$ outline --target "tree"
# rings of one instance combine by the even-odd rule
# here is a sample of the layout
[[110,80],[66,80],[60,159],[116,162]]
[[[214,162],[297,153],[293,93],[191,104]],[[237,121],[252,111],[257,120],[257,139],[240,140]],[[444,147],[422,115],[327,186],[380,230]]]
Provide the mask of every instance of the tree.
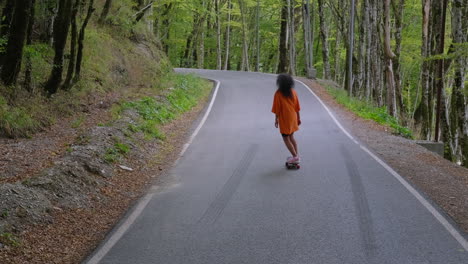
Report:
[[396,109],[396,100],[395,85],[395,81],[393,67],[393,59],[396,57],[392,50],[390,42],[391,41],[390,24],[390,4],[391,0],[384,0],[384,15],[385,19],[384,26],[384,49],[386,69],[387,93],[387,105],[389,114],[395,117],[397,116]]
[[215,5],[216,21],[217,49],[216,69],[219,70],[221,70],[222,63],[221,36],[221,32],[220,13],[220,0],[215,0]]
[[102,24],[104,23],[110,10],[112,4],[112,0],[106,0],[106,2],[105,3],[99,19],[99,23]]
[[467,95],[463,93],[466,91],[466,82],[468,61],[467,54],[463,54],[463,47],[468,41],[468,23],[465,18],[468,14],[468,8],[466,5],[466,1],[460,0],[454,0],[452,3],[452,28],[451,32],[453,40],[453,53],[455,56],[453,66],[455,70],[453,90],[451,100],[450,118],[451,122],[450,129],[454,141],[455,153],[459,158],[463,167],[468,167],[468,117],[466,113],[468,113]]
[[324,6],[323,1],[325,0],[318,0],[319,23],[320,25],[320,37],[322,45],[322,50],[323,70],[323,74],[325,79],[330,79],[331,75],[330,74],[330,68],[328,42],[328,31],[327,26],[325,21]]
[[21,67],[24,46],[26,39],[32,5],[32,1],[28,0],[17,0],[16,3],[14,13],[11,24],[9,37],[8,38],[8,43],[6,48],[5,61],[2,68],[1,79],[5,85],[11,85],[16,83]]
[[244,5],[244,0],[238,0],[240,9],[241,16],[242,32],[242,55],[241,70],[244,71],[250,71],[250,67],[248,49],[248,41],[246,24],[246,20],[245,15],[246,17],[246,11]]
[[[27,30],[26,45],[31,45],[32,43],[32,37],[33,29],[35,21],[35,8],[36,0],[32,0],[31,3],[31,11],[29,15],[29,21]],[[33,91],[32,84],[32,66],[31,57],[28,53],[28,56],[26,56],[26,65],[25,76],[24,85],[25,89],[31,93]]]
[[0,36],[6,36],[8,33],[10,29],[10,25],[12,21],[15,5],[15,0],[8,0],[5,5],[3,9],[0,26]]
[[225,53],[224,70],[228,70],[229,68],[229,59],[230,47],[230,43],[231,23],[231,15],[232,5],[231,0],[228,0],[227,5],[228,11],[227,20],[227,24],[225,42],[226,40],[225,49]]
[[63,59],[65,47],[67,41],[69,28],[70,28],[71,16],[73,0],[59,0],[59,4],[57,18],[54,24],[54,49],[55,53],[54,58],[54,65],[50,76],[45,86],[45,88],[49,95],[56,93],[62,81],[63,63]]
[[278,53],[279,53],[279,62],[277,70],[277,73],[286,73],[289,67],[288,55],[287,44],[287,34],[288,28],[287,30],[288,24],[288,0],[283,0],[282,3],[281,12],[280,29]]
[[289,70],[288,72],[293,75],[296,75],[296,50],[295,45],[296,47],[295,34],[295,16],[294,12],[295,0],[287,0],[288,4],[288,17],[289,47]]
[[78,31],[77,26],[77,16],[79,8],[79,1],[75,1],[74,5],[73,6],[71,18],[71,26],[72,30],[71,31],[70,52],[68,68],[66,78],[63,85],[63,89],[66,90],[70,88],[71,88],[71,83],[75,69],[76,52],[77,40]]
[[422,35],[421,56],[423,60],[421,71],[421,101],[416,111],[415,116],[415,121],[420,125],[421,129],[421,136],[426,139],[430,138],[431,111],[430,108],[431,95],[429,83],[429,77],[430,63],[427,59],[430,53],[429,19],[430,9],[431,0],[422,0],[422,15],[423,19],[422,26]]
[[80,30],[78,40],[78,46],[76,62],[74,82],[76,82],[80,79],[81,73],[81,68],[83,56],[85,33],[86,28],[93,13],[95,11],[94,6],[94,0],[89,0],[88,8],[87,13]]

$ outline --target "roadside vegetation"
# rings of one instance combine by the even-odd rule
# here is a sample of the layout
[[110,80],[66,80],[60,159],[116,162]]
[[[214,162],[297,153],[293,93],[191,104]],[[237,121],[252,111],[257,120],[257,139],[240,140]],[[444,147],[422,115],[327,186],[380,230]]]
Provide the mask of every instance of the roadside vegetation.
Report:
[[[0,136],[13,138],[32,137],[35,133],[55,124],[58,120],[77,115],[72,120],[72,127],[79,127],[85,120],[81,114],[88,105],[106,100],[109,94],[119,97],[129,96],[146,89],[147,94],[158,95],[168,88],[161,81],[172,72],[172,67],[167,57],[159,47],[159,40],[154,36],[146,16],[135,22],[132,16],[144,3],[132,0],[114,1],[85,1],[65,0],[72,8],[71,21],[59,21],[61,13],[71,12],[66,7],[57,5],[57,0],[36,1],[31,5],[23,6],[23,1],[2,1],[0,7],[3,11],[2,28],[0,35],[0,60],[7,65],[11,60],[6,61],[9,52],[8,43],[11,35],[26,33],[18,31],[13,19],[18,9],[29,7],[32,14],[28,19],[32,30],[24,37],[29,40],[15,45],[22,49],[22,56],[16,59],[21,67],[15,72],[13,80],[0,80]],[[68,31],[61,31],[50,23],[68,23]],[[105,16],[101,16],[105,2],[111,3]],[[63,50],[52,44],[65,39]],[[62,65],[57,65],[56,59],[62,51]],[[62,72],[56,72],[58,66],[62,67]],[[83,56],[78,59],[80,50]],[[81,43],[78,37],[84,37]],[[3,67],[4,73],[9,67]]]
[[363,118],[368,120],[372,120],[380,124],[391,128],[393,133],[413,140],[413,132],[408,128],[400,124],[400,122],[394,117],[387,113],[387,107],[377,107],[371,102],[367,102],[359,99],[355,97],[350,97],[346,90],[335,87],[326,83],[321,82],[321,85],[325,87],[327,91],[337,102],[345,107],[357,115]]
[[137,100],[120,102],[114,111],[114,115],[118,116],[126,110],[133,110],[137,112],[141,118],[137,124],[129,124],[128,129],[132,132],[143,132],[146,138],[155,138],[163,140],[166,136],[159,130],[159,126],[167,123],[177,118],[183,113],[193,108],[203,98],[207,96],[212,86],[209,82],[193,75],[169,74],[163,81],[164,86],[170,87],[160,99],[153,97],[145,96]]

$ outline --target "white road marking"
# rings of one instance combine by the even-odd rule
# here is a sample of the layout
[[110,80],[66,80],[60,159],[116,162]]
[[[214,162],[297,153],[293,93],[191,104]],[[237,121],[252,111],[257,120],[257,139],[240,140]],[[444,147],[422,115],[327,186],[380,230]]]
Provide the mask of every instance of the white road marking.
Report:
[[206,121],[210,112],[212,108],[219,89],[220,83],[220,81],[212,79],[216,84],[215,90],[212,97],[211,101],[207,109],[203,118],[191,136],[188,141],[184,146],[179,156],[183,156],[183,155],[190,145]]
[[98,264],[107,254],[112,248],[121,238],[145,208],[156,192],[151,192],[144,196],[144,198],[139,201],[137,206],[127,219],[122,224],[112,235],[100,249],[93,256],[86,264]]
[[[133,211],[124,221],[119,227],[98,251],[94,253],[94,254],[90,260],[85,263],[88,264],[98,264],[107,254],[112,248],[121,238],[144,210],[149,202],[155,194],[159,186],[152,186],[149,193],[144,196],[138,203],[136,207]],[[203,126],[207,119],[211,111],[219,89],[220,81],[216,80],[213,80],[216,84],[215,90],[211,99],[211,101],[201,121],[190,137],[187,143],[183,147],[182,151],[179,155],[179,158],[183,156],[183,155],[190,145]],[[179,159],[175,162],[177,163]]]
[[296,79],[296,81],[300,83],[306,87],[310,91],[326,110],[336,124],[349,138],[374,159],[382,166],[402,184],[423,206],[433,215],[452,236],[452,237],[456,239],[464,249],[468,252],[468,242],[452,224],[442,215],[436,210],[432,204],[428,201],[415,189],[400,175],[387,164],[382,160],[374,154],[367,148],[361,144],[356,140],[351,135],[340,123],[329,109],[317,95],[305,84],[301,81]]
[[355,143],[359,145],[359,142],[343,127],[338,121],[329,109],[317,95],[305,84],[301,81],[296,79],[296,81],[300,83],[306,87],[316,98],[321,104],[325,109],[337,125],[345,134],[347,136]]

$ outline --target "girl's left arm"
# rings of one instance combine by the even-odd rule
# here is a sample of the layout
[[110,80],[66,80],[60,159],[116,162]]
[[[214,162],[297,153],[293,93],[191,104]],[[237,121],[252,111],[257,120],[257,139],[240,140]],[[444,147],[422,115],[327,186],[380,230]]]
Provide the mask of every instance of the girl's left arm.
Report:
[[301,123],[300,113],[298,110],[297,115],[298,124],[300,127]]

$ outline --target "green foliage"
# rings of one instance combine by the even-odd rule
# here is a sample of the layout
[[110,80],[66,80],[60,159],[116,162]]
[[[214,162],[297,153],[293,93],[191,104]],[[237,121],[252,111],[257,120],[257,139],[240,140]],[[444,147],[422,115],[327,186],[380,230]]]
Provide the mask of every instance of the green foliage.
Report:
[[[54,51],[50,45],[43,43],[36,43],[34,44],[25,46],[24,53],[23,57],[31,59],[32,69],[32,80],[33,84],[40,84],[46,82],[52,69],[52,66],[51,62],[54,55]],[[23,63],[23,68],[25,65]]]
[[0,234],[0,243],[4,244],[9,246],[16,247],[20,246],[21,244],[16,236],[10,233],[4,233]]
[[114,148],[121,154],[126,154],[130,151],[130,147],[127,145],[122,143],[118,143],[118,142],[114,144]]
[[4,133],[7,137],[26,137],[30,136],[32,132],[37,130],[41,124],[30,115],[28,110],[22,107],[15,107],[9,106],[4,98],[0,96],[0,133]]
[[163,83],[165,85],[172,86],[165,96],[165,100],[157,100],[156,98],[147,96],[136,101],[124,102],[118,107],[114,107],[114,116],[120,116],[121,112],[127,110],[132,110],[137,112],[141,118],[140,122],[136,125],[132,124],[128,125],[128,130],[132,132],[143,132],[147,138],[154,138],[164,140],[165,136],[159,131],[158,127],[179,117],[183,113],[192,109],[198,103],[200,99],[206,96],[210,90],[211,84],[204,80],[193,75],[188,75],[172,74],[167,77]]
[[114,163],[119,160],[128,153],[129,153],[130,149],[130,147],[129,146],[125,144],[120,142],[117,142],[113,145],[114,146],[107,149],[105,154],[104,155],[104,160],[109,163]]
[[6,46],[8,41],[6,37],[7,36],[3,36],[1,37],[0,38],[0,53],[4,53],[6,49]]
[[136,1],[130,0],[120,0],[118,1],[113,1],[112,10],[110,11],[106,22],[119,29],[121,33],[128,37],[130,36],[134,27],[133,18],[133,14],[135,13],[134,9],[136,8]]
[[74,128],[78,128],[82,125],[85,120],[85,116],[84,115],[80,115],[79,117],[72,122],[71,127]]
[[9,216],[9,213],[7,209],[5,209],[1,212],[0,217],[5,218]]
[[361,101],[353,97],[349,97],[346,91],[341,89],[338,89],[327,86],[327,90],[335,99],[338,103],[344,106],[359,116],[365,119],[372,120],[380,124],[391,127],[394,133],[403,136],[407,138],[413,138],[412,133],[407,127],[401,126],[396,118],[388,114],[385,107],[376,107],[369,103],[364,101]]

